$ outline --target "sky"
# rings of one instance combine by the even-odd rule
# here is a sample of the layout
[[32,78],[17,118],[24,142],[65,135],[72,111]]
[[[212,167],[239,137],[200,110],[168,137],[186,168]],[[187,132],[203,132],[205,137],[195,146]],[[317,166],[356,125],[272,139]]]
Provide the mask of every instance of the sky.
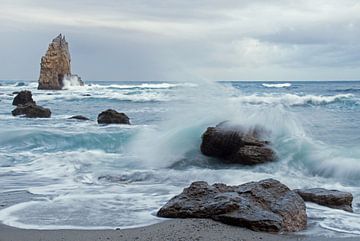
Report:
[[80,75],[85,80],[127,80],[190,81],[198,79],[217,80],[360,80],[360,0],[354,0],[171,0],[19,0],[0,0],[0,79],[23,80],[37,80],[39,76],[41,56],[45,54],[47,47],[51,40],[60,33],[65,34],[70,46],[72,61],[72,72]]

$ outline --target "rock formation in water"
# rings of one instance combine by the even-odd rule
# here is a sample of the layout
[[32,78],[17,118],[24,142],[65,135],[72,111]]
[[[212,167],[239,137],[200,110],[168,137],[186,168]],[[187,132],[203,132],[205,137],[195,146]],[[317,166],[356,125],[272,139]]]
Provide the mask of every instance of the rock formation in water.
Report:
[[98,124],[130,124],[130,120],[128,116],[126,114],[117,112],[117,111],[110,109],[107,110],[102,112],[98,115],[98,116],[97,120]]
[[204,155],[218,158],[225,163],[251,165],[274,161],[276,158],[275,152],[269,147],[269,143],[261,139],[261,135],[266,132],[264,129],[257,127],[251,130],[247,130],[240,126],[233,125],[227,122],[223,122],[214,127],[209,127],[203,135],[200,149]]
[[25,91],[21,91],[18,93],[17,94],[13,100],[12,105],[23,105],[29,103],[36,104],[34,100],[32,99],[32,95],[31,91],[23,90]]
[[329,190],[322,188],[312,188],[310,189],[297,189],[293,191],[297,192],[306,202],[311,202],[315,203],[332,208],[339,209],[350,212],[353,212],[352,206],[353,196],[352,194],[348,192],[344,192],[336,190]]
[[32,103],[28,103],[23,105],[18,105],[17,108],[12,111],[12,115],[14,116],[23,115],[26,117],[31,118],[50,118],[51,114],[51,113],[50,109],[42,107]]
[[[71,61],[68,43],[65,39],[65,37],[60,34],[50,43],[47,51],[45,55],[41,59],[41,67],[39,81],[38,89],[56,90],[60,90],[64,86],[63,82],[65,78],[70,78],[75,75],[71,75]],[[83,83],[79,77],[79,85],[83,85]]]
[[210,185],[205,182],[194,182],[180,194],[174,197],[170,200],[158,211],[157,215],[161,217],[176,218],[210,218],[227,224],[244,227],[257,231],[278,232],[284,231],[289,232],[299,231],[305,229],[307,222],[307,217],[305,204],[302,198],[295,192],[291,190],[286,186],[278,181],[273,179],[268,179],[257,182],[251,182],[236,186],[228,186],[224,184],[218,184]]
[[79,120],[83,121],[87,121],[90,120],[90,119],[84,116],[80,115],[76,115],[69,118],[70,119]]

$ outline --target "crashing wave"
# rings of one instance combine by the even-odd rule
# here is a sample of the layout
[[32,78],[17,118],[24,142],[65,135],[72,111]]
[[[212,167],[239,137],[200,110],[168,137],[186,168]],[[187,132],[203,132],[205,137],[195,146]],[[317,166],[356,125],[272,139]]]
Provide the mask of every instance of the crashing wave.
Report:
[[277,84],[273,83],[263,83],[262,86],[270,88],[286,88],[291,87],[291,83],[275,83]]
[[63,88],[61,89],[69,89],[73,87],[84,86],[84,84],[80,77],[77,75],[67,75],[69,76],[65,76],[63,80]]

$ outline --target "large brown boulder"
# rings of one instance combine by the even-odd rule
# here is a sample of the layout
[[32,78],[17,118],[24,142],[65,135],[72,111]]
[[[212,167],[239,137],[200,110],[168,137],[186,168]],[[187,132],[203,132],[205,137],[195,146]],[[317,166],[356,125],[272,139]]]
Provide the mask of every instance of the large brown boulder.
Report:
[[[64,84],[63,82],[64,78],[71,78],[71,76],[76,76],[71,74],[71,61],[68,43],[65,39],[65,37],[60,34],[50,43],[46,54],[42,57],[40,66],[41,66],[39,81],[38,89],[57,90],[62,89]],[[81,86],[83,84],[80,78],[78,78]]]
[[39,106],[31,103],[28,103],[24,105],[19,105],[12,111],[12,115],[14,116],[23,115],[26,117],[31,118],[48,118],[51,116],[51,112],[50,109]]
[[262,135],[266,132],[264,129],[257,127],[247,130],[240,126],[232,125],[227,122],[223,122],[215,127],[209,127],[202,136],[202,141],[200,149],[204,155],[218,158],[226,163],[233,163],[250,165],[274,161],[276,158],[275,152],[269,147],[269,142],[262,139]]
[[248,228],[257,231],[278,232],[283,231],[290,232],[302,230],[306,227],[307,221],[306,208],[303,199],[295,192],[291,190],[286,186],[278,181],[273,179],[267,179],[257,182],[252,182],[237,186],[228,186],[224,184],[215,184],[210,186],[205,182],[194,182],[180,194],[174,197],[170,200],[158,211],[157,215],[161,217],[176,218],[210,218],[224,223]]
[[353,212],[352,206],[353,196],[352,194],[348,192],[344,192],[336,190],[330,190],[322,188],[312,188],[310,189],[297,189],[293,191],[297,192],[306,202],[311,202],[315,203],[332,208],[344,210],[349,212]]
[[34,100],[32,99],[32,95],[31,91],[23,90],[25,91],[20,91],[15,97],[12,103],[12,105],[23,105],[28,103],[32,104],[36,104]]
[[130,124],[130,120],[128,116],[126,114],[117,112],[117,111],[110,109],[107,110],[102,112],[98,115],[98,116],[97,120],[98,124]]

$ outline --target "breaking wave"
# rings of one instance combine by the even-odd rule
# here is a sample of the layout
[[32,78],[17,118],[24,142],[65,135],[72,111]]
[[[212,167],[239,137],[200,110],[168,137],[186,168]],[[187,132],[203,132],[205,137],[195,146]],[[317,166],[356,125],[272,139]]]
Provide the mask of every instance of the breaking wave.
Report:
[[243,103],[256,104],[281,104],[287,106],[291,106],[314,105],[323,105],[340,102],[340,103],[349,102],[358,103],[353,99],[354,95],[350,94],[340,94],[331,96],[315,95],[305,95],[303,96],[294,94],[274,95],[273,94],[261,95],[253,94],[253,95],[237,97],[233,98],[234,100],[239,101]]
[[291,83],[275,83],[277,84],[273,83],[263,83],[262,86],[270,88],[284,88],[291,87]]

